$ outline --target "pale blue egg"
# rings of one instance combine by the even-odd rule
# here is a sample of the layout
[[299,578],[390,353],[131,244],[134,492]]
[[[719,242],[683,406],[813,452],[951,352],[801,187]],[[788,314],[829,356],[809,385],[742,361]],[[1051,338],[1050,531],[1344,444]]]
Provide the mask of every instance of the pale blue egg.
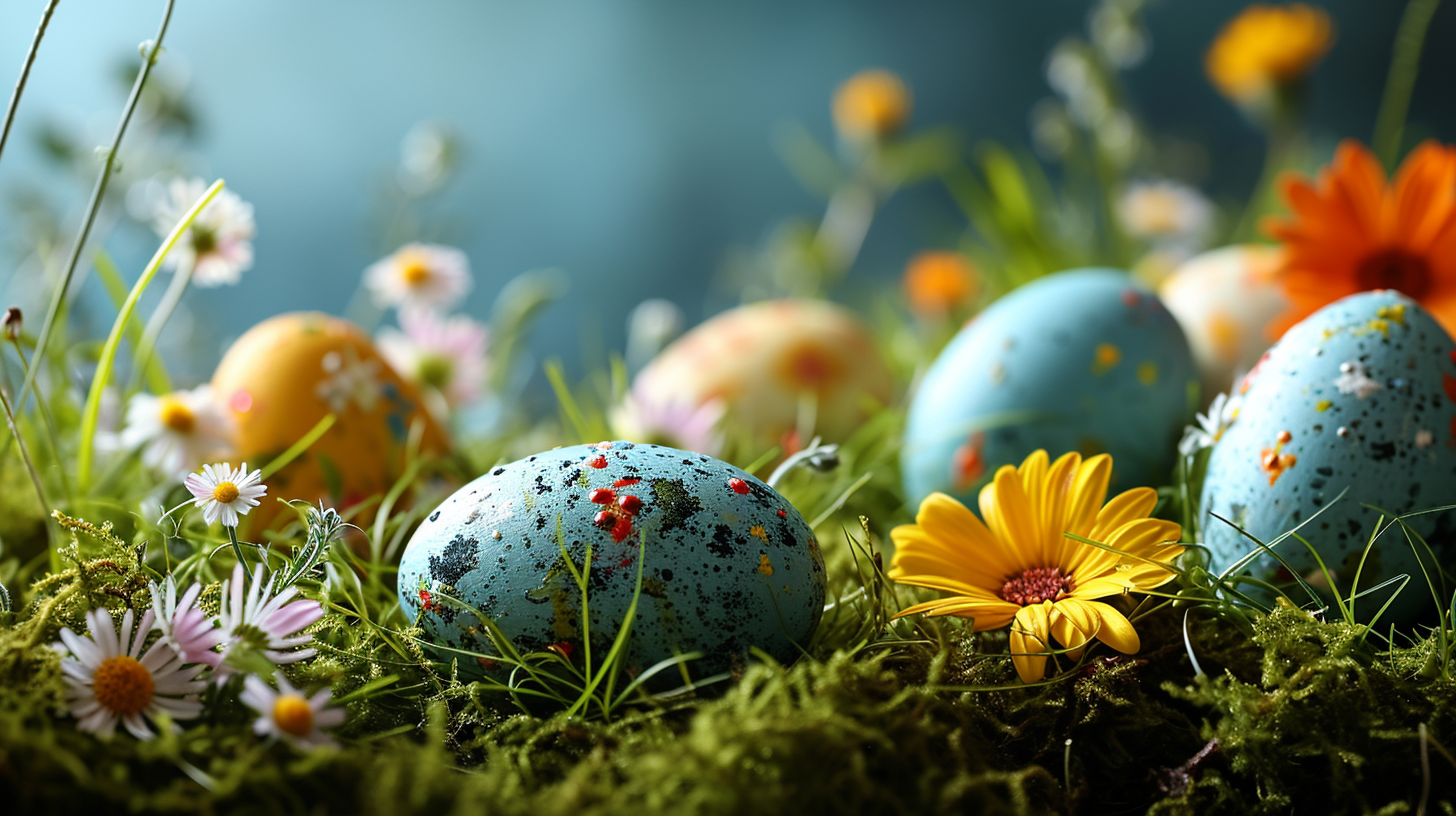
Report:
[[1169,482],[1179,433],[1191,414],[1190,387],[1198,375],[1181,328],[1158,299],[1124,272],[1108,269],[1086,269],[1056,273],[1017,289],[991,305],[957,335],[926,373],[910,408],[902,459],[903,479],[908,501],[916,503],[935,490],[969,501],[1000,465],[1017,464],[1036,449],[1044,449],[1054,458],[1069,451],[1112,455],[1114,490]]
[[[740,665],[755,646],[785,664],[799,657],[821,618],[826,590],[823,558],[808,524],[787,500],[747,472],[704,455],[659,446],[620,441],[556,449],[501,466],[460,489],[427,518],[412,538],[400,563],[398,586],[402,607],[436,645],[497,655],[474,609],[494,622],[522,653],[558,646],[583,660],[582,596],[571,570],[586,571],[590,637],[595,661],[605,656],[629,611],[640,565],[643,585],[627,651],[629,668],[637,672],[676,655],[702,651],[707,656],[687,665],[697,679]],[[460,661],[469,672],[476,669],[468,656]]]
[[[1236,390],[1241,401],[1237,415],[1212,448],[1202,492],[1201,522],[1214,569],[1221,571],[1258,546],[1210,513],[1216,514],[1266,542],[1321,513],[1300,530],[1335,576],[1341,593],[1348,598],[1359,562],[1380,515],[1364,503],[1402,514],[1456,502],[1456,360],[1456,345],[1438,323],[1410,299],[1390,290],[1352,295],[1320,310],[1289,330]],[[1414,551],[1398,527],[1381,537],[1360,574],[1359,589],[1367,589],[1400,574],[1413,578],[1397,599],[1388,620],[1408,620],[1434,604]],[[1450,568],[1451,513],[1412,516],[1406,522],[1429,542],[1442,566]],[[1291,569],[1322,588],[1326,583],[1311,552],[1291,537],[1276,547]],[[1250,571],[1263,580],[1283,574],[1274,557],[1265,555],[1253,563]],[[1372,616],[1393,590],[1389,589],[1356,602],[1362,617]],[[1297,590],[1293,596],[1301,602],[1308,597]],[[1450,603],[1448,587],[1441,602]]]

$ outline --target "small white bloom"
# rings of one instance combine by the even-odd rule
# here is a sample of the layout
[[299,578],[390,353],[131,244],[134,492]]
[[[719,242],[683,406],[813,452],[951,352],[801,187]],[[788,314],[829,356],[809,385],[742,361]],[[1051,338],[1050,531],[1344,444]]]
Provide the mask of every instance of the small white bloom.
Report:
[[615,433],[625,439],[651,444],[658,444],[715,456],[721,453],[724,443],[720,424],[726,412],[726,405],[721,399],[713,399],[701,404],[680,400],[661,402],[648,396],[640,381],[611,414],[611,423]]
[[1169,179],[1150,182],[1138,182],[1131,184],[1118,203],[1118,216],[1128,233],[1162,248],[1190,253],[1202,248],[1213,226],[1215,211],[1211,202],[1193,187]]
[[240,468],[232,469],[228,463],[204,464],[201,474],[189,474],[184,483],[194,497],[193,501],[196,506],[203,508],[204,518],[209,525],[220,520],[225,527],[238,527],[240,516],[246,514],[254,507],[258,506],[267,489],[261,482],[261,470],[248,471],[246,462]]
[[442,395],[450,406],[462,406],[475,401],[484,393],[488,371],[487,360],[488,332],[484,325],[465,316],[445,317],[432,311],[409,308],[401,310],[399,318],[402,331],[388,328],[381,331],[378,341],[381,352],[390,365],[410,380]]
[[[243,566],[236,563],[230,579],[223,582],[220,616],[224,660],[230,652],[242,649],[254,649],[275,664],[286,664],[311,657],[317,652],[313,648],[293,650],[312,641],[312,635],[296,633],[322,618],[323,608],[316,600],[292,600],[299,590],[291,585],[275,595],[271,595],[271,579],[261,564],[256,565],[245,595]],[[229,670],[224,663],[219,669],[219,676],[225,676]]]
[[150,584],[152,609],[155,619],[155,628],[162,633],[162,640],[172,646],[185,663],[203,663],[216,668],[222,657],[213,649],[221,642],[215,620],[194,605],[202,589],[201,584],[195,583],[178,599],[175,580],[170,574],[162,586],[154,582]]
[[330,352],[322,359],[322,367],[328,376],[317,384],[315,392],[318,397],[326,402],[334,413],[342,413],[352,402],[358,404],[361,409],[367,411],[372,409],[382,395],[381,368],[378,360],[361,360],[352,355],[347,359],[337,352]]
[[343,709],[329,706],[330,690],[324,689],[307,698],[280,673],[275,673],[275,680],[279,687],[276,691],[257,675],[249,675],[244,682],[244,689],[239,695],[239,700],[259,713],[253,727],[256,734],[281,738],[302,749],[336,745],[335,741],[323,733],[322,729],[340,725],[347,715]]
[[119,720],[136,739],[148,739],[156,735],[146,723],[165,711],[174,721],[195,718],[203,709],[196,696],[206,685],[195,678],[205,666],[187,666],[169,643],[160,639],[142,654],[142,648],[154,621],[153,611],[144,612],[133,639],[134,611],[125,612],[119,635],[109,612],[105,608],[88,611],[86,618],[89,637],[82,637],[63,627],[56,649],[69,654],[60,663],[66,680],[71,714],[79,720],[77,729],[110,738]]
[[1240,410],[1242,399],[1221,393],[1214,398],[1206,414],[1200,413],[1196,414],[1197,426],[1188,426],[1179,445],[1180,453],[1186,456],[1193,455],[1202,449],[1211,447],[1217,443],[1236,419]]
[[[253,206],[225,188],[200,212],[165,260],[164,267],[171,269],[191,267],[194,282],[202,288],[236,284],[253,263],[253,249],[251,243],[255,230]],[[201,179],[174,179],[168,184],[166,196],[159,203],[152,219],[154,230],[161,236],[167,236],[210,186]]]
[[448,310],[471,289],[472,280],[466,255],[460,250],[446,246],[412,243],[370,266],[365,273],[365,284],[373,293],[376,303],[382,307],[419,307]]
[[1358,361],[1348,361],[1340,365],[1341,375],[1335,379],[1334,384],[1341,394],[1353,394],[1359,399],[1365,399],[1384,387],[1381,383],[1369,377],[1365,367]]
[[139,393],[132,397],[126,411],[126,426],[117,438],[121,448],[129,450],[141,449],[143,463],[154,470],[173,476],[188,472],[210,458],[223,454],[230,448],[233,426],[230,417],[215,403],[210,386],[204,385],[190,391],[184,390],[161,396]]

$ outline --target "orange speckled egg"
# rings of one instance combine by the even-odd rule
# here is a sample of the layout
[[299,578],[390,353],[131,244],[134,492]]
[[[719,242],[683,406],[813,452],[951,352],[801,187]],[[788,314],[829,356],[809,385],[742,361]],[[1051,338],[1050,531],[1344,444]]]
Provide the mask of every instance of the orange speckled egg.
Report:
[[757,444],[772,446],[796,429],[802,397],[812,395],[816,408],[815,432],[830,441],[845,439],[866,419],[865,402],[883,405],[893,399],[893,379],[867,329],[852,312],[835,304],[814,300],[787,299],[755,303],[732,309],[702,323],[669,346],[639,374],[634,392],[653,402],[703,404],[716,398],[724,403],[729,431],[750,433]]
[[321,313],[288,313],[263,321],[240,337],[225,354],[212,379],[213,393],[236,422],[236,456],[253,467],[261,467],[301,439],[331,412],[338,416],[334,424],[302,455],[267,480],[269,495],[250,516],[255,530],[271,525],[284,508],[275,498],[325,502],[341,509],[388,490],[403,470],[406,445],[412,428],[419,427],[421,453],[443,453],[449,445],[446,433],[429,414],[417,391],[383,360],[370,338],[351,322]]

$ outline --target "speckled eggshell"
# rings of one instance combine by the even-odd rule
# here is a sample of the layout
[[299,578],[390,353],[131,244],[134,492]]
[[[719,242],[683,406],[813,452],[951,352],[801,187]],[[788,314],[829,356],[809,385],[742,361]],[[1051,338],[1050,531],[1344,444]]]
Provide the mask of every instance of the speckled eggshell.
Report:
[[[293,515],[279,516],[284,508],[275,498],[326,502],[342,510],[352,504],[389,490],[403,470],[406,446],[412,426],[419,429],[420,450],[425,454],[445,452],[449,445],[447,435],[427,411],[416,389],[389,366],[368,336],[351,322],[319,312],[283,314],[261,322],[235,341],[216,368],[211,384],[215,397],[235,423],[235,456],[253,467],[262,467],[305,436],[332,411],[337,421],[306,452],[267,480],[269,495],[247,518],[256,530]],[[368,523],[368,517],[359,517],[356,523]]]
[[639,374],[635,386],[646,398],[662,405],[680,401],[697,406],[716,398],[723,400],[731,427],[746,431],[761,445],[778,444],[784,434],[796,429],[803,395],[813,394],[816,407],[816,433],[831,441],[844,440],[867,418],[865,403],[887,405],[893,397],[893,379],[868,330],[852,312],[836,304],[817,300],[786,299],[755,303],[732,309],[703,322],[670,345]]
[[[1379,515],[1361,506],[1365,502],[1401,514],[1456,502],[1456,345],[1440,326],[1414,302],[1391,290],[1352,295],[1326,307],[1290,329],[1243,382],[1240,412],[1212,450],[1201,495],[1203,535],[1216,569],[1227,568],[1255,546],[1231,527],[1209,515],[1216,512],[1266,542],[1326,509],[1301,531],[1336,575],[1344,596]],[[1360,587],[1366,590],[1398,574],[1413,577],[1392,608],[1394,618],[1408,619],[1432,603],[1411,548],[1397,529],[1380,539],[1361,576]],[[1451,513],[1418,515],[1406,521],[1431,544],[1443,566],[1450,570]],[[1299,574],[1323,584],[1315,559],[1296,539],[1285,539],[1278,551]],[[1265,555],[1252,568],[1263,579],[1276,574],[1280,565]],[[1389,593],[1358,602],[1372,615]]]
[[1178,436],[1191,411],[1187,395],[1196,370],[1180,328],[1159,300],[1124,272],[1108,269],[1085,269],[1056,273],[1022,287],[999,299],[959,332],[927,372],[910,407],[902,456],[903,483],[911,506],[936,490],[969,502],[1000,465],[1017,464],[1040,447],[1054,457],[1069,451],[1111,454],[1114,461],[1113,488],[1164,484],[1170,476]]
[[1228,392],[1235,378],[1250,369],[1271,343],[1266,333],[1266,326],[1287,307],[1287,300],[1270,276],[1280,252],[1277,248],[1257,245],[1235,245],[1207,252],[1188,260],[1159,285],[1159,296],[1183,328],[1202,380],[1202,401],[1206,406],[1217,394]]
[[645,536],[642,593],[630,640],[628,663],[638,671],[677,654],[702,650],[707,656],[688,665],[696,679],[731,668],[756,646],[786,664],[796,658],[820,621],[826,590],[823,558],[809,526],[789,502],[749,473],[707,456],[664,447],[622,441],[560,448],[496,468],[459,490],[428,517],[412,538],[401,560],[398,585],[402,606],[436,644],[494,655],[495,651],[474,615],[435,596],[458,598],[493,620],[520,651],[538,650],[557,644],[581,648],[581,596],[564,560],[561,546],[579,570],[591,548],[588,598],[593,654],[604,656],[627,613],[638,572],[639,536]]

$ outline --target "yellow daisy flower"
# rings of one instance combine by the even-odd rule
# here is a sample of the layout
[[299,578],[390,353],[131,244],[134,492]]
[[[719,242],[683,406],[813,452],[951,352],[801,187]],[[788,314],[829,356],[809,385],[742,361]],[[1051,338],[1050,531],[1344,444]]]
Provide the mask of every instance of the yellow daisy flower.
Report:
[[1223,28],[1206,54],[1205,67],[1211,80],[1221,93],[1240,104],[1257,102],[1277,86],[1290,83],[1303,77],[1322,59],[1334,42],[1334,30],[1329,14],[1323,10],[1300,2],[1285,6],[1251,4]]
[[[1171,563],[1182,551],[1180,524],[1147,517],[1156,504],[1156,490],[1138,487],[1105,501],[1113,461],[1105,453],[1086,460],[1072,452],[1051,463],[1045,451],[1038,450],[1017,467],[1003,465],[978,496],[982,520],[952,497],[935,492],[921,503],[915,523],[891,531],[897,550],[888,575],[897,582],[940,590],[949,596],[907,608],[898,615],[925,614],[972,618],[976,632],[1009,627],[1013,664],[1024,683],[1041,679],[1055,639],[1075,660],[1093,637],[1126,654],[1138,652],[1141,640],[1125,614],[1098,599],[1151,589],[1174,579]],[[1068,538],[1068,533],[1107,545],[1115,553]]]

